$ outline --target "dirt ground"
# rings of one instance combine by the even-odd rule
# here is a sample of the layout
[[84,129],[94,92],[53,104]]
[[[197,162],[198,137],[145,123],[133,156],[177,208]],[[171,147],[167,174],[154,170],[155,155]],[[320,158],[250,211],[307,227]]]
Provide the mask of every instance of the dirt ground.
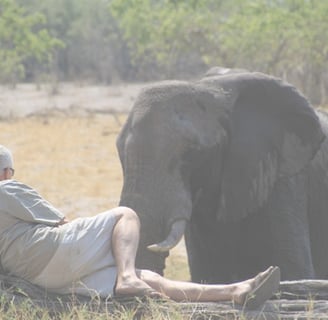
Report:
[[41,85],[29,84],[18,84],[15,89],[4,86],[0,86],[0,106],[1,118],[13,118],[29,116],[35,114],[58,111],[70,112],[81,115],[87,112],[127,112],[131,107],[136,97],[142,88],[148,85],[147,83],[135,84],[125,84],[109,86],[97,86],[69,83],[61,83],[55,88],[48,84]]
[[[134,101],[144,84],[109,87],[78,86],[71,84],[62,84],[57,95],[50,94],[47,85],[38,90],[35,85],[25,85],[18,85],[16,90],[0,87],[0,119],[1,123],[0,142],[12,150],[15,160],[15,178],[34,187],[48,200],[63,212],[68,218],[73,219],[77,217],[94,215],[118,205],[122,184],[122,173],[115,142],[118,134]],[[189,280],[184,241],[178,247],[172,251],[167,263],[166,275],[171,278],[183,280]]]

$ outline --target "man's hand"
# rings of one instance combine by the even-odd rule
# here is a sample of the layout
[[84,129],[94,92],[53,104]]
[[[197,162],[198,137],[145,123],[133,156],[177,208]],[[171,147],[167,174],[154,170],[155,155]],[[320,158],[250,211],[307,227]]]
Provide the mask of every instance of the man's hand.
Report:
[[62,225],[70,222],[69,221],[65,216],[60,222],[58,222],[57,226]]

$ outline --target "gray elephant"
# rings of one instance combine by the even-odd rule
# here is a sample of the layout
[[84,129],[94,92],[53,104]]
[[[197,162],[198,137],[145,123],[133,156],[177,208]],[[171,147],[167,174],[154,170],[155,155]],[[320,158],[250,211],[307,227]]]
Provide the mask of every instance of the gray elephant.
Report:
[[147,268],[162,273],[169,250],[185,235],[189,264],[193,282],[222,283],[248,278],[270,265],[280,265],[283,280],[315,278],[328,278],[328,147],[325,138],[328,128],[326,114],[315,111],[304,97],[291,85],[273,77],[258,73],[243,72],[207,77],[195,83],[176,81],[163,82],[145,89],[138,98],[117,140],[117,146],[123,170],[124,180],[120,203],[137,211],[141,221],[141,236],[137,259],[137,267]]

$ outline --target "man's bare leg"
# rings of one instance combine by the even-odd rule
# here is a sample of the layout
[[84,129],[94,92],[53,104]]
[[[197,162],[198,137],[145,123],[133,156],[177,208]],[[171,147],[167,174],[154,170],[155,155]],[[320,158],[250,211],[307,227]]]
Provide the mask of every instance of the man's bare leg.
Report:
[[[169,280],[151,271],[145,270],[135,270],[135,259],[139,241],[140,222],[135,212],[128,208],[120,207],[116,209],[118,220],[113,230],[112,241],[113,252],[116,262],[118,273],[115,294],[120,295],[132,296],[142,294],[154,297],[165,296],[177,301],[210,302],[229,301],[233,301],[239,304],[243,304],[247,295],[263,281],[272,272],[272,267],[263,272],[251,279],[237,283],[224,285],[209,285]],[[280,283],[275,283],[273,287],[277,287]],[[160,294],[156,296],[156,291]]]
[[143,294],[151,296],[158,296],[159,294],[155,295],[153,289],[136,275],[135,262],[136,254],[138,247],[139,241],[140,223],[137,214],[132,210],[126,207],[119,207],[114,210],[117,210],[118,221],[114,227],[112,237],[112,248],[116,263],[118,275],[115,290],[115,295],[125,295],[130,296]]
[[[265,271],[253,278],[248,280],[236,283],[224,285],[208,285],[189,282],[184,282],[169,280],[153,272],[146,270],[138,270],[137,275],[150,286],[154,289],[162,293],[175,301],[208,302],[233,301],[240,305],[244,304],[247,295],[272,273],[274,267],[270,267]],[[275,291],[278,289],[280,277],[279,273],[279,277],[275,277],[274,282],[270,286],[268,291],[270,296],[270,290]],[[272,296],[264,297],[264,300],[268,299]]]

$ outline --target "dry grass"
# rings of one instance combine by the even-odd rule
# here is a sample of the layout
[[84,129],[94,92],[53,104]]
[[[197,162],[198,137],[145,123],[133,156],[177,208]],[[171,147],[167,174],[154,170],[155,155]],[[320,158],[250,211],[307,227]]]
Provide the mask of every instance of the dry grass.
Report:
[[115,141],[119,128],[113,116],[105,115],[96,115],[80,118],[59,116],[47,118],[41,117],[14,120],[1,123],[1,143],[8,146],[14,153],[16,174],[15,178],[33,186],[47,199],[66,214],[70,218],[81,216],[92,215],[117,205],[122,184],[121,169],[115,146]]
[[[11,149],[15,159],[15,178],[36,188],[40,194],[58,208],[70,219],[82,216],[90,216],[114,207],[118,205],[122,184],[122,172],[116,148],[116,138],[120,128],[120,123],[124,123],[126,114],[119,114],[115,117],[109,114],[95,114],[81,117],[73,116],[68,116],[63,113],[55,116],[42,116],[8,120],[1,122],[0,143]],[[180,245],[177,249],[173,250],[167,262],[166,276],[173,279],[189,280],[189,274],[183,245]]]

